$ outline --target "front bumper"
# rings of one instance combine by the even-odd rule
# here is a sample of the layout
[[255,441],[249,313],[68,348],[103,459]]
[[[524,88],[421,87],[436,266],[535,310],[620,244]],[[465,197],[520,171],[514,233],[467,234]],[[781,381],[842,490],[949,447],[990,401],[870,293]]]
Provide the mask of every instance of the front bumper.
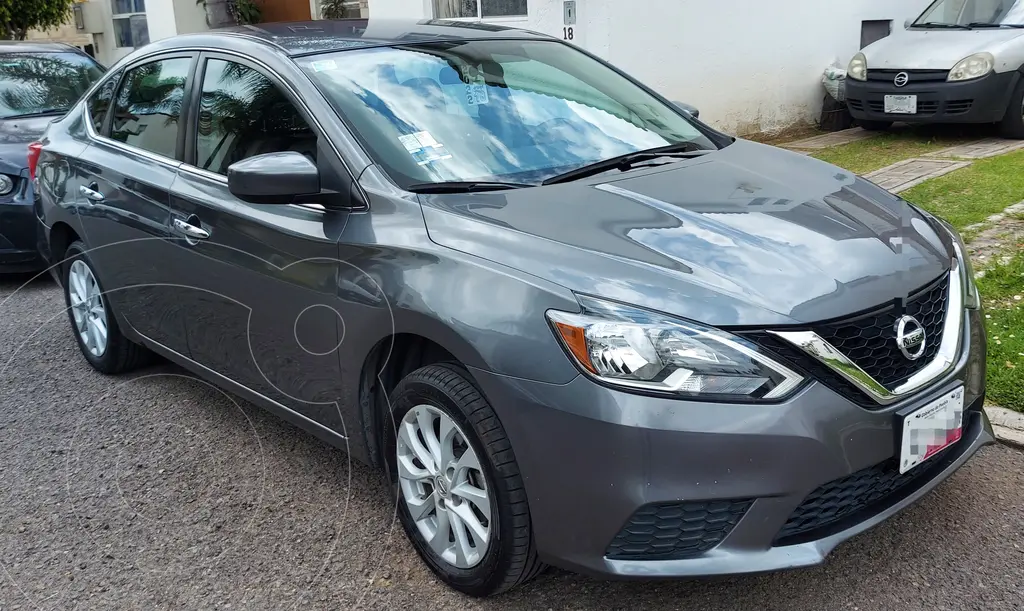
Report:
[[[914,123],[993,123],[1003,120],[1011,95],[1021,76],[1019,71],[994,73],[976,80],[964,82],[911,82],[903,87],[896,87],[892,80],[878,81],[857,81],[849,78],[846,82],[846,99],[851,114],[855,119],[884,122],[891,121]],[[886,95],[918,95],[918,114],[889,114],[884,112],[884,99]]]
[[46,266],[37,249],[37,221],[33,206],[34,196],[32,186],[26,172],[21,176],[12,194],[0,197],[0,273],[28,272],[41,270]]
[[[591,575],[646,578],[735,574],[818,565],[837,544],[875,525],[919,499],[967,461],[980,447],[993,442],[992,429],[983,411],[985,360],[984,335],[979,312],[971,312],[965,321],[964,351],[954,371],[911,399],[877,411],[867,411],[820,384],[814,382],[789,401],[778,405],[705,404],[622,393],[596,384],[581,376],[565,385],[542,384],[474,370],[474,376],[504,424],[525,482],[537,548],[544,562]],[[895,456],[894,412],[932,400],[962,384],[965,388],[965,437],[923,466],[913,481],[871,502],[852,515],[797,537],[780,537],[802,503],[825,484],[847,480],[887,464]],[[670,544],[648,559],[623,559],[620,533],[629,524],[636,524],[639,515],[641,529],[655,525],[661,543],[682,537],[702,544],[681,555]]]

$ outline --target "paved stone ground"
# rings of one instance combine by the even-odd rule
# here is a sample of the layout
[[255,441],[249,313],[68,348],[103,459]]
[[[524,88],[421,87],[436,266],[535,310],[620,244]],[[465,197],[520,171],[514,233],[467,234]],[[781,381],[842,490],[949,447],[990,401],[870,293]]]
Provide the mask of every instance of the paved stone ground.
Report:
[[20,280],[0,281],[0,610],[21,611],[240,609],[258,611],[367,609],[536,611],[627,609],[725,611],[1019,611],[1024,597],[1024,453],[1001,446],[987,448],[921,502],[877,528],[837,548],[824,566],[807,570],[726,579],[623,583],[597,581],[554,569],[503,597],[485,601],[469,599],[444,588],[422,565],[393,519],[393,509],[380,476],[337,451],[252,405],[231,398],[172,365],[158,365],[133,376],[111,378],[87,368],[70,336],[59,290],[50,282],[38,281],[11,297]]
[[1009,153],[1024,148],[1024,141],[995,138],[990,138],[965,144],[923,155],[928,158],[944,158],[983,159]]
[[847,144],[875,136],[879,132],[872,132],[858,128],[849,129],[835,132],[783,144],[784,148],[789,148],[811,150],[818,150]]
[[969,166],[971,162],[946,160],[914,158],[902,161],[863,176],[893,193],[899,193],[909,189],[930,179],[945,175],[956,170]]
[[989,405],[986,409],[998,437],[1005,443],[1011,444],[1020,448],[1024,448],[1024,414],[1012,411],[1004,408]]

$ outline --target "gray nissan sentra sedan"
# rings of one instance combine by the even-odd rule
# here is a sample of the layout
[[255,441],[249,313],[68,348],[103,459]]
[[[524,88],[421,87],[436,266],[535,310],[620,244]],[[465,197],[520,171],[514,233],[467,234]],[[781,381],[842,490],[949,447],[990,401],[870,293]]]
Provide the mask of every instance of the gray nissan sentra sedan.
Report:
[[993,438],[984,413],[985,338],[978,296],[961,240],[947,224],[847,171],[801,155],[728,137],[700,122],[694,109],[669,101],[593,56],[545,35],[478,24],[369,21],[270,25],[162,40],[122,59],[32,150],[42,251],[65,290],[72,333],[90,365],[109,375],[137,368],[154,352],[284,418],[389,474],[402,526],[426,563],[446,584],[473,595],[490,595],[527,581],[548,564],[605,577],[661,578],[767,571],[819,564],[834,547],[922,498]]

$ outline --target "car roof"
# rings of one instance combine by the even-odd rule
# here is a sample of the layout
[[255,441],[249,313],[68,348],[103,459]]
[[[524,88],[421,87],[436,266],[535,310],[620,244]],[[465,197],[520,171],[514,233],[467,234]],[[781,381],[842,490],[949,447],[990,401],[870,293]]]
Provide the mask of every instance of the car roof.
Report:
[[182,35],[169,40],[167,46],[187,45],[190,39],[220,35],[227,36],[241,36],[258,39],[274,46],[291,56],[367,47],[428,42],[511,38],[534,39],[550,38],[543,34],[491,24],[436,20],[368,19],[346,19],[262,24],[220,29],[193,35]]
[[80,49],[71,45],[65,43],[44,41],[2,41],[0,44],[0,52],[5,54],[14,53],[69,52],[84,54]]

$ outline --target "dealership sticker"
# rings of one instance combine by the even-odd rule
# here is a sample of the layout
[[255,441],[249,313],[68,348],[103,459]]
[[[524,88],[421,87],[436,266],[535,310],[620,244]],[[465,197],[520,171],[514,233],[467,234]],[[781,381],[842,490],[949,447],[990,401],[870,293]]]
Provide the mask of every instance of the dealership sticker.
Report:
[[337,69],[336,61],[332,59],[328,59],[326,60],[318,60],[311,62],[311,66],[314,72],[318,72]]
[[436,141],[430,133],[426,131],[422,131],[414,133],[400,136],[399,140],[414,159],[420,165],[424,165],[435,161],[453,158],[444,145]]

